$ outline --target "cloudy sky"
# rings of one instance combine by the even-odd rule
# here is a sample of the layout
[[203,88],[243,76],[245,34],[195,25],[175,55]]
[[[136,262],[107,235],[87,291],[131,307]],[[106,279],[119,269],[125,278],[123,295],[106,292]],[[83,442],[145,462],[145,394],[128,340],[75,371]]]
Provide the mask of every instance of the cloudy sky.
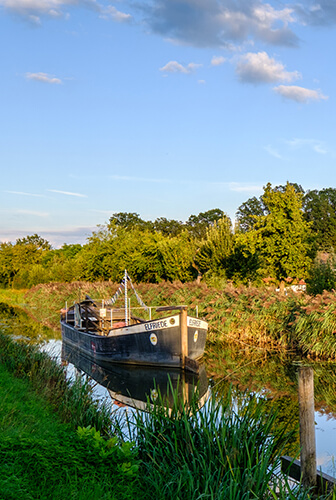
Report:
[[104,224],[113,212],[137,212],[146,220],[162,216],[185,221],[192,214],[219,207],[233,218],[238,206],[252,196],[259,196],[267,182],[277,185],[287,181],[300,183],[305,190],[336,186],[335,93],[336,2],[332,0],[282,1],[238,0],[0,0],[1,71],[0,146],[1,183],[0,193],[0,242],[37,232],[57,246],[65,242],[83,242],[97,224]]

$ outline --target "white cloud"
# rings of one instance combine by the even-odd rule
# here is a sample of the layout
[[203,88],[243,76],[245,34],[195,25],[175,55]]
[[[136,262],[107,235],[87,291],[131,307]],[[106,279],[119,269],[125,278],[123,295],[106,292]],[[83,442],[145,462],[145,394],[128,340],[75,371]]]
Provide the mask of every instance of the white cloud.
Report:
[[227,0],[153,0],[147,4],[143,0],[142,4],[145,15],[145,22],[149,25],[153,32],[158,33],[168,39],[184,44],[201,47],[216,47],[225,48],[252,39],[257,39],[270,44],[293,46],[298,45],[298,38],[289,27],[295,21],[293,9],[287,7],[277,10],[268,3],[264,3],[260,0],[243,0],[239,1]]
[[40,26],[41,24],[41,20],[39,16],[35,15],[30,15],[29,14],[28,19],[31,23],[37,25],[35,26]]
[[270,145],[268,145],[263,148],[270,154],[270,155],[278,159],[283,159],[283,158],[279,152]]
[[187,64],[189,65],[184,66],[176,61],[170,61],[163,67],[159,70],[165,73],[178,73],[189,74],[196,70],[198,68],[202,66],[201,64],[191,63]]
[[0,5],[6,9],[14,12],[24,17],[34,24],[41,25],[41,16],[46,16],[56,18],[64,17],[64,8],[70,6],[76,6],[81,5],[100,12],[103,8],[94,0],[0,0]]
[[271,5],[267,4],[263,4],[259,3],[254,6],[253,11],[254,18],[258,21],[259,29],[267,29],[271,30],[273,25],[281,21],[286,27],[295,20],[292,14],[294,12],[292,8],[285,7],[284,9],[280,10],[274,9]]
[[110,18],[114,21],[121,23],[129,22],[132,20],[132,16],[129,14],[127,14],[117,10],[114,6],[108,6],[107,8],[102,10],[102,14],[101,17],[106,18]]
[[60,84],[62,83],[61,79],[55,77],[46,73],[38,72],[40,73],[26,73],[25,77],[29,80],[32,80],[50,84]]
[[48,189],[47,191],[51,192],[68,196],[72,196],[77,197],[87,198],[87,195],[82,194],[78,193],[65,191],[52,189]]
[[320,90],[313,90],[298,86],[290,86],[280,85],[273,90],[281,95],[285,98],[301,103],[305,103],[309,101],[314,101],[327,100],[328,96],[323,95]]
[[294,138],[294,139],[286,141],[286,142],[291,148],[295,149],[299,149],[307,147],[311,149],[315,152],[319,154],[326,154],[328,153],[328,149],[326,145],[323,141],[321,141],[314,139],[306,139]]
[[241,82],[256,83],[272,83],[282,81],[289,82],[301,77],[300,73],[296,71],[290,72],[286,71],[282,63],[278,62],[274,58],[270,58],[266,52],[260,52],[256,53],[248,53],[240,57],[240,58],[236,66],[236,72]]
[[66,20],[68,14],[64,13],[65,7],[76,6],[83,6],[100,13],[100,17],[112,20],[119,23],[128,22],[132,19],[131,15],[120,11],[112,5],[105,7],[96,0],[0,0],[0,6],[12,11],[24,17],[32,23],[36,25],[41,25],[41,16],[45,16],[53,18],[65,18]]
[[226,58],[222,56],[213,56],[211,60],[211,66],[218,66],[224,64],[226,62]]
[[45,197],[45,195],[31,193],[16,191],[3,191],[10,194],[25,196],[34,197]]
[[206,81],[204,80],[198,80],[198,83],[202,85],[206,83]]

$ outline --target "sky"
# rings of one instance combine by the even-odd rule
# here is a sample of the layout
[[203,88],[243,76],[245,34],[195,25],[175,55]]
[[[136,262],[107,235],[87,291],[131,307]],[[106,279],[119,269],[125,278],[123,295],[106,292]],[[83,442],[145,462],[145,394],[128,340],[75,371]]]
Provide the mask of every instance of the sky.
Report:
[[0,241],[14,241],[20,237],[37,233],[58,247],[65,243],[84,243],[98,225],[105,224],[114,212],[137,212],[145,221],[163,217],[185,221],[189,216],[218,207],[234,220],[238,207],[253,195],[259,197],[268,181],[274,186],[296,181],[306,190],[336,187],[335,99],[336,87],[336,2],[332,0],[283,1],[241,0],[0,0],[0,51],[1,69],[0,90]]

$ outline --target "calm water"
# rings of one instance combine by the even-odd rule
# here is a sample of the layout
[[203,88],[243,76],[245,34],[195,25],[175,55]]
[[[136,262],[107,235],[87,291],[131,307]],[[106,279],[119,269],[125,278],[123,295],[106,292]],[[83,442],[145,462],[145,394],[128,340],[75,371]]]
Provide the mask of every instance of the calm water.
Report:
[[[297,369],[300,360],[281,359],[277,356],[267,358],[261,353],[246,352],[228,350],[208,353],[203,371],[201,370],[199,378],[187,374],[183,375],[183,385],[178,380],[181,372],[151,369],[128,368],[115,366],[107,370],[93,362],[74,353],[63,347],[59,332],[55,332],[31,320],[22,310],[10,308],[0,303],[0,327],[15,337],[23,338],[31,342],[43,342],[42,348],[59,361],[66,365],[68,376],[73,377],[79,373],[90,376],[95,382],[94,393],[95,397],[112,405],[113,409],[119,412],[128,411],[134,406],[140,408],[145,405],[148,396],[152,401],[156,400],[158,387],[164,395],[170,378],[173,386],[183,390],[183,397],[187,400],[193,396],[197,382],[203,404],[211,391],[220,396],[226,394],[232,383],[235,396],[253,391],[258,393],[265,402],[266,412],[278,411],[280,425],[293,429],[297,426],[299,417],[297,390]],[[315,363],[311,365],[314,369],[315,397],[315,428],[317,452],[317,465],[325,472],[336,478],[336,364]],[[291,452],[295,454],[299,445],[298,439],[293,444]]]

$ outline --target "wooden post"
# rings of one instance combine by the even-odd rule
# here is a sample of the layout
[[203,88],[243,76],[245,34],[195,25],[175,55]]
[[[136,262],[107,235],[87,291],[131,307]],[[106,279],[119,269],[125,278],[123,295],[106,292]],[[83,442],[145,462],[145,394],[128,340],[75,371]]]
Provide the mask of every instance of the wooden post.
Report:
[[186,306],[181,309],[180,316],[180,320],[181,342],[181,368],[184,369],[185,367],[185,360],[188,355],[188,338],[187,317],[187,308]]
[[314,411],[314,375],[312,367],[299,367],[299,381],[298,385],[299,393],[300,434],[301,456],[301,466],[302,486],[308,488],[316,488],[317,467],[316,462],[315,426]]
[[279,286],[280,294],[283,295],[284,295],[285,287],[285,282],[282,280],[281,279]]

